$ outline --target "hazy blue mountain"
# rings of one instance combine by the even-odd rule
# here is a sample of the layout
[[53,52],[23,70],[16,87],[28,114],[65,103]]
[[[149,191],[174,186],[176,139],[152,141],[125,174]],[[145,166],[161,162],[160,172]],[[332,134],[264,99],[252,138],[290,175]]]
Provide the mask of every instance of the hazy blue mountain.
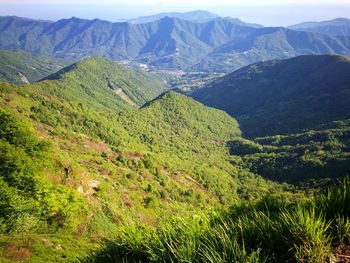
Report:
[[13,17],[1,17],[0,22],[0,48],[9,50],[22,49],[34,53],[66,58],[82,58],[93,55],[102,55],[117,60],[133,60],[157,66],[172,68],[185,68],[198,62],[214,48],[226,43],[237,36],[255,30],[254,27],[242,26],[242,22],[232,19],[217,18],[205,23],[194,23],[189,21],[167,17],[147,24],[113,23],[97,19],[93,20],[86,20],[73,17],[69,19],[63,19],[56,22],[44,22]]
[[255,23],[248,23],[241,20],[237,18],[228,17],[224,17],[224,19],[229,20],[233,23],[239,25],[244,26],[248,26],[250,27],[261,28],[265,26]]
[[198,64],[192,68],[196,70],[230,72],[246,65],[261,61],[276,59],[284,59],[300,55],[321,54],[333,54],[350,55],[350,42],[346,39],[342,39],[327,35],[318,33],[298,31],[291,30],[281,27],[264,27],[266,28],[257,29],[242,37],[238,37],[227,43],[216,48]]
[[192,97],[210,106],[222,109],[238,120],[245,134],[253,136],[261,136],[290,133],[320,126],[332,121],[344,120],[350,118],[350,59],[339,56],[324,55],[320,56],[301,56],[285,60],[276,60],[258,63],[243,68],[214,81],[204,88],[196,90],[191,94]]
[[298,30],[323,33],[336,36],[350,36],[350,19],[344,18],[338,18],[336,19],[327,21],[315,22],[305,22],[290,26],[289,27],[289,28],[294,30]]
[[161,19],[165,17],[179,18],[185,20],[196,22],[205,22],[216,18],[220,16],[208,11],[199,10],[195,10],[197,11],[183,12],[166,12],[148,16],[143,16],[131,19],[125,20],[125,22],[131,22],[129,23],[139,24],[151,22]]
[[[183,12],[166,12],[148,16],[142,16],[137,18],[129,19],[122,21],[123,22],[127,22],[136,24],[140,24],[152,22],[162,19],[166,17],[177,18],[188,21],[201,23],[208,22],[217,18],[223,18],[215,14],[211,12],[200,10],[195,10],[197,11]],[[248,23],[244,22],[237,18],[225,17],[224,16],[224,19],[229,20],[231,20],[232,23],[243,26],[247,26],[259,28],[260,28],[264,26],[254,23]]]
[[350,55],[348,38],[335,37],[311,32],[302,32],[281,28],[260,28],[256,25],[247,24],[237,19],[227,18],[216,18],[204,23],[197,23],[177,18],[165,17],[156,21],[142,24],[122,23],[113,23],[97,19],[89,20],[76,18],[64,19],[54,22],[33,20],[14,17],[0,17],[0,49],[13,50],[21,49],[35,54],[72,59],[79,59],[91,56],[103,56],[116,60],[126,60],[147,64],[151,67],[166,69],[173,69],[228,72],[255,62],[265,60],[286,58],[306,54],[333,54]]
[[0,17],[0,30],[1,34],[0,37],[0,47],[3,49],[14,49],[19,48],[26,49],[18,42],[36,42],[35,38],[31,37],[31,35],[36,36],[43,32],[45,28],[47,28],[53,22],[41,21],[13,16],[6,16],[4,17]]

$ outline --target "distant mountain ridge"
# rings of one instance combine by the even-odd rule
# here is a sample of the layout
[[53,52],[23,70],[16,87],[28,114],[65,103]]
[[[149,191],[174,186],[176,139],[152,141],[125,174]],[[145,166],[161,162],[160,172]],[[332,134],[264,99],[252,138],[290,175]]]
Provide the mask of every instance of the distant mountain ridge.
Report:
[[290,26],[288,27],[292,29],[299,28],[313,28],[321,26],[331,25],[338,26],[344,26],[342,25],[349,26],[350,24],[350,19],[344,18],[337,18],[335,19],[326,21],[314,22],[304,22]]
[[193,22],[202,23],[208,22],[215,19],[219,18],[223,18],[229,20],[238,25],[254,27],[259,28],[263,27],[262,25],[254,23],[248,23],[244,22],[237,18],[225,17],[221,17],[218,15],[208,11],[198,10],[194,11],[186,12],[169,12],[161,13],[154,15],[147,16],[143,16],[136,18],[123,20],[120,22],[127,22],[135,24],[140,24],[152,22],[165,18],[165,17],[176,18]]
[[216,64],[216,71],[226,72],[230,72],[247,65],[261,61],[276,59],[284,59],[301,55],[322,54],[333,54],[350,55],[349,42],[343,41],[335,37],[324,34],[310,32],[296,31],[280,27],[266,27],[254,31],[242,38],[237,38],[215,49],[197,64],[193,68],[196,70],[207,68],[208,71],[212,71]]
[[337,36],[349,36],[350,38],[350,19],[344,18],[338,18],[331,20],[327,21],[313,22],[304,22],[287,27],[294,30],[299,30],[311,32],[316,32]]
[[127,22],[137,24],[147,23],[156,21],[165,17],[177,18],[194,22],[206,22],[209,20],[214,19],[220,17],[212,12],[200,10],[195,10],[197,11],[183,12],[166,12],[148,16],[143,16],[131,19],[127,19],[122,22]]
[[0,17],[0,49],[13,50],[21,49],[32,53],[62,58],[79,59],[91,56],[103,56],[115,60],[126,60],[146,64],[151,67],[165,69],[177,69],[188,70],[229,72],[246,65],[263,60],[288,58],[299,55],[314,54],[333,54],[350,55],[350,41],[346,38],[341,38],[310,32],[300,32],[283,28],[260,28],[255,25],[248,24],[236,19],[219,17],[203,23],[197,23],[176,18],[166,17],[156,21],[143,24],[121,23],[113,23],[99,19],[87,20],[77,18],[63,19],[56,22],[33,20],[15,17]]

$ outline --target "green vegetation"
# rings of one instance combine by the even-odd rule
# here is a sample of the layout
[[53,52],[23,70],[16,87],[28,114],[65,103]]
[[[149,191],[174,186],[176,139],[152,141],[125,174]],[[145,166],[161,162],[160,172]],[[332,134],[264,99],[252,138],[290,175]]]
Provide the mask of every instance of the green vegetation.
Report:
[[[216,262],[325,262],[350,240],[347,203],[350,183],[346,181],[327,193],[319,193],[314,186],[319,183],[324,188],[320,181],[300,183],[304,179],[330,177],[335,180],[349,169],[349,122],[345,120],[332,123],[322,129],[287,135],[257,137],[252,141],[242,138],[238,122],[223,111],[207,107],[192,99],[174,92],[164,92],[163,82],[155,75],[127,70],[117,64],[102,58],[91,58],[67,67],[39,82],[16,87],[6,83],[0,83],[0,233],[1,261],[50,262]],[[264,177],[283,182],[279,183],[264,179]],[[309,191],[299,190],[306,187],[313,188]]]
[[349,180],[345,180],[336,188],[330,188],[325,192],[308,199],[289,200],[278,196],[268,196],[254,203],[237,205],[226,211],[207,212],[206,214],[195,215],[189,219],[180,218],[163,223],[158,229],[151,229],[144,225],[132,226],[126,226],[121,229],[117,237],[106,242],[106,247],[98,253],[91,256],[89,262],[243,262],[302,262],[315,263],[333,261],[343,261],[348,255],[339,254],[337,248],[342,244],[349,244],[349,211],[348,207],[350,186]]
[[207,105],[224,110],[239,121],[244,135],[253,138],[259,136],[284,135],[304,131],[308,129],[325,129],[324,125],[333,121],[340,121],[350,118],[350,95],[349,91],[350,77],[348,73],[350,69],[350,59],[338,56],[322,55],[324,56],[302,56],[285,60],[263,62],[248,66],[216,80],[203,89],[195,90],[190,96]]
[[[0,142],[1,152],[0,156],[1,186],[0,207],[2,223],[2,230],[9,232],[26,232],[38,227],[39,223],[47,224],[51,227],[56,228],[60,226],[76,226],[79,221],[78,215],[81,215],[84,209],[82,198],[73,191],[63,186],[53,186],[46,179],[39,175],[42,169],[47,165],[47,156],[49,152],[50,145],[45,141],[41,141],[34,137],[26,124],[14,118],[7,112],[0,110]],[[46,228],[42,225],[40,225],[41,230]]]
[[336,178],[350,172],[350,122],[348,120],[335,122],[329,125],[329,129],[316,131],[312,130],[303,133],[287,135],[280,135],[254,138],[254,142],[243,139],[238,139],[228,143],[231,154],[241,156],[243,162],[247,169],[268,178],[276,181],[294,183],[309,180],[308,184],[315,186],[320,178]]
[[222,73],[214,73],[194,72],[190,72],[177,76],[176,75],[171,78],[171,74],[169,77],[168,83],[171,90],[178,91],[181,93],[188,93],[196,89],[202,88],[210,81],[212,81],[217,78],[224,76],[224,74]]
[[[140,106],[159,95],[166,88],[164,82],[156,75],[149,74],[144,72],[137,72],[123,68],[121,65],[103,58],[95,57],[72,65],[61,70],[47,77],[46,80],[55,80],[52,82],[46,82],[38,83],[38,87],[55,96],[76,102],[86,102],[91,100],[90,108],[94,109],[96,105],[95,99],[99,107],[102,105],[112,110],[120,110],[122,100],[124,104],[130,104],[136,106]],[[116,104],[116,97],[118,101]]]
[[[211,207],[220,207],[237,203],[240,199],[255,200],[266,193],[282,191],[282,186],[268,181],[239,165],[233,165],[226,143],[241,135],[237,122],[224,112],[209,108],[185,96],[172,92],[163,94],[139,108],[137,106],[159,94],[161,88],[155,83],[146,82],[143,75],[126,70],[112,62],[99,58],[92,58],[68,67],[42,81],[33,84],[17,87],[4,83],[0,84],[0,106],[4,111],[4,115],[19,127],[24,123],[27,139],[34,142],[27,147],[23,140],[16,146],[8,146],[8,141],[4,142],[4,160],[8,160],[10,169],[3,169],[3,205],[4,209],[0,217],[2,234],[0,240],[3,250],[4,260],[27,259],[33,262],[74,260],[99,246],[102,238],[115,236],[123,224],[143,224],[152,227],[174,216],[186,217]],[[122,90],[128,99],[115,92],[115,86]],[[24,225],[29,230],[11,230]],[[12,226],[14,216],[18,219],[17,226]],[[75,237],[74,245],[70,240]]]
[[2,81],[17,85],[23,84],[29,82],[31,83],[39,80],[53,73],[72,63],[68,60],[56,59],[47,57],[35,56],[25,52],[21,51],[10,51],[0,50],[0,81]]
[[215,80],[203,88],[192,91],[191,96],[206,104],[224,110],[239,121],[244,136],[251,139],[237,138],[227,143],[232,155],[241,157],[232,159],[233,164],[241,163],[245,168],[266,178],[275,181],[292,183],[306,188],[318,186],[321,178],[336,178],[350,172],[349,137],[349,124],[350,112],[349,89],[350,79],[347,73],[350,69],[349,59],[343,57],[323,55],[325,56],[303,56],[285,60],[264,62],[252,65]]

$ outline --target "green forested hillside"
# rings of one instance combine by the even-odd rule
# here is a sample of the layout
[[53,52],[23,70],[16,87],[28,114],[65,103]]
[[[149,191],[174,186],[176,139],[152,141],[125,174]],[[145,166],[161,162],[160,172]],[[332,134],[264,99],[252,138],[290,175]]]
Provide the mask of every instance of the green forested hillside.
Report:
[[241,69],[221,78],[217,79],[204,88],[196,90],[191,94],[192,97],[208,105],[224,110],[239,121],[244,134],[249,137],[288,134],[303,131],[310,128],[325,129],[327,123],[350,118],[350,63],[348,58],[337,56],[322,55],[324,56],[302,56],[285,60],[268,61],[252,65]]
[[287,182],[297,184],[302,182],[301,187],[315,187],[319,184],[319,180],[324,178],[329,179],[333,179],[350,173],[350,129],[349,120],[344,121],[339,121],[329,124],[328,129],[324,130],[310,130],[305,132],[287,135],[279,135],[254,138],[254,142],[239,138],[228,143],[231,154],[242,156],[242,160],[246,168],[274,181]]
[[[107,59],[98,57],[94,57],[72,65],[65,68],[49,76],[42,82],[38,83],[38,87],[45,87],[46,92],[50,92],[54,95],[64,97],[68,100],[79,101],[91,101],[92,106],[99,107],[103,105],[112,110],[120,110],[121,104],[127,104],[136,106],[140,106],[157,96],[166,89],[164,81],[157,76],[151,73],[141,72],[137,72],[124,68],[118,64]],[[115,102],[117,99],[118,103]]]
[[[246,169],[236,157],[229,154],[227,143],[241,136],[237,122],[224,112],[209,108],[189,98],[172,92],[163,94],[140,108],[135,107],[152,98],[160,92],[161,88],[137,73],[126,70],[112,62],[98,58],[92,58],[73,65],[42,81],[17,87],[4,83],[0,83],[1,157],[0,242],[3,251],[1,260],[11,262],[19,259],[34,262],[62,262],[84,258],[101,246],[105,237],[111,238],[119,233],[124,226],[137,224],[153,227],[174,217],[190,218],[197,213],[237,203],[241,200],[256,200],[266,193],[282,192],[282,186],[268,181]],[[116,86],[124,92],[127,100],[116,91]]]
[[237,119],[240,124],[244,136],[254,141],[239,138],[228,143],[231,154],[241,156],[244,167],[264,177],[275,181],[286,182],[297,184],[306,180],[317,180],[306,184],[315,186],[320,178],[335,178],[350,172],[349,140],[350,96],[350,62],[348,58],[337,56],[302,56],[286,60],[264,62],[252,65],[215,80],[202,89],[196,89],[192,91],[191,96],[208,105],[224,110]]
[[0,50],[0,80],[6,82],[14,84],[22,84],[30,82],[34,82],[43,78],[59,70],[65,66],[66,66],[72,63],[68,60],[54,59],[54,58],[35,56],[30,54],[22,51],[10,51]]
[[[18,86],[0,82],[0,232],[1,262],[73,262],[78,260],[84,262],[282,262],[322,262],[331,258],[341,259],[344,244],[349,240],[348,200],[349,184],[347,180],[326,194],[319,191],[327,184],[331,184],[349,171],[349,124],[347,120],[333,122],[318,129],[293,134],[257,137],[252,141],[243,138],[238,122],[223,111],[208,107],[188,97],[172,92],[164,92],[163,82],[155,76],[125,69],[116,63],[100,58],[90,58],[65,68],[39,82]],[[346,60],[336,57],[339,64]]]

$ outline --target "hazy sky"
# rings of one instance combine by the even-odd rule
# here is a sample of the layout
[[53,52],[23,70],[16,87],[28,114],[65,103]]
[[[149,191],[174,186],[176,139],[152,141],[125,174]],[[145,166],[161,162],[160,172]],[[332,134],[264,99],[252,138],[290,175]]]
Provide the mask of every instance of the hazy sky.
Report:
[[95,18],[99,18],[113,21],[164,12],[175,11],[208,10],[223,16],[237,17],[248,22],[254,22],[270,26],[275,26],[280,25],[284,26],[304,21],[317,21],[331,19],[338,17],[346,17],[350,18],[350,0],[256,0],[151,0],[56,0],[0,0],[0,15],[14,15],[39,19],[56,20],[73,16],[90,19]]
[[197,0],[127,0],[129,1],[121,0],[49,0],[51,1],[45,0],[1,0],[0,3],[13,4],[94,4],[125,5],[126,3],[130,5],[139,5],[141,6],[158,4],[179,5],[186,5],[190,6],[197,5],[225,5],[240,4],[238,5],[247,4],[251,4],[255,5],[263,3],[266,4],[293,4],[297,3],[320,4],[345,4],[349,2],[348,0],[296,0],[263,0],[265,1],[257,0]]

